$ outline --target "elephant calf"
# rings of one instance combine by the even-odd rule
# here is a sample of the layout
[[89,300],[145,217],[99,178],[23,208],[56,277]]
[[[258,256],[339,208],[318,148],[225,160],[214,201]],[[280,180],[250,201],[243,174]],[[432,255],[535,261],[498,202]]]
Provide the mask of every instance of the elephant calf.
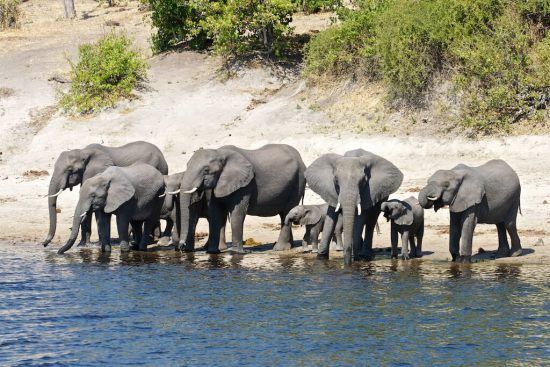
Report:
[[120,251],[128,251],[130,246],[128,232],[131,223],[137,243],[137,249],[146,251],[147,245],[151,242],[153,229],[159,220],[161,208],[163,203],[162,195],[164,191],[164,183],[162,174],[155,168],[147,164],[136,164],[126,167],[111,166],[101,173],[87,180],[83,183],[79,193],[79,200],[75,210],[70,238],[64,246],[57,251],[60,255],[72,247],[78,235],[80,223],[94,212],[98,220],[98,229],[102,252],[110,252],[111,215],[115,213],[117,227],[120,239]]
[[[309,245],[312,245],[312,252],[317,253],[318,249],[319,235],[323,230],[324,225],[328,208],[328,204],[322,204],[318,205],[300,205],[296,206],[289,212],[285,218],[285,225],[289,225],[291,223],[296,224],[305,225],[306,231],[304,235],[302,244],[304,253],[305,252],[309,251]],[[343,251],[342,236],[342,217],[339,216],[334,233],[333,238],[336,242],[338,251]]]
[[[433,207],[435,211],[448,204],[450,212],[449,248],[453,261],[471,263],[473,233],[477,223],[495,224],[498,232],[498,256],[518,256],[522,254],[522,249],[516,226],[517,215],[520,205],[521,184],[516,173],[504,160],[492,160],[476,168],[460,164],[449,170],[438,170],[428,179],[428,183],[419,193],[419,202],[424,209]],[[506,233],[507,231],[511,239],[511,249],[510,249]]]
[[[392,258],[397,258],[398,233],[401,234],[402,245],[401,254],[402,259],[407,260],[412,257],[422,257],[422,242],[424,230],[424,212],[418,201],[414,196],[402,201],[395,199],[381,203],[381,209],[384,213],[384,217],[389,221],[391,220],[391,246],[392,250],[391,255]],[[410,253],[408,247],[410,243]]]

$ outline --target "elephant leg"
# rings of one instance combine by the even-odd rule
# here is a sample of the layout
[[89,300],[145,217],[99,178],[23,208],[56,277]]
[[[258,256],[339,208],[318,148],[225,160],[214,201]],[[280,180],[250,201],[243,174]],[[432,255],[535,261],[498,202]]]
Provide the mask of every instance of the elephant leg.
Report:
[[173,231],[174,225],[173,219],[169,217],[167,218],[166,219],[166,226],[160,237],[158,241],[158,245],[162,246],[166,246],[169,244],[172,237],[172,232],[176,232],[177,231]]
[[139,244],[142,240],[143,234],[143,222],[141,221],[130,221],[134,235],[134,238],[132,244],[131,249],[136,250],[140,249],[139,248]]
[[292,245],[291,240],[292,242],[292,235],[290,222],[289,224],[285,224],[285,219],[288,212],[284,212],[279,214],[281,223],[281,228],[278,239],[273,248],[273,250],[278,251],[287,250],[291,249]]
[[227,248],[226,238],[225,236],[227,221],[228,214],[224,211],[222,214],[222,224],[220,228],[219,239],[219,247],[218,245],[219,250],[226,250]]
[[309,252],[309,245],[311,242],[311,227],[308,225],[306,225],[306,229],[305,233],[303,237],[302,244],[302,251],[305,252]]
[[521,256],[523,252],[520,239],[518,234],[515,220],[506,224],[506,228],[510,236],[511,241],[511,245],[510,256],[515,257],[517,256]]
[[101,252],[110,252],[111,250],[110,238],[111,230],[111,214],[104,213],[99,211],[95,213],[98,220],[98,230],[99,238],[101,246]]
[[334,233],[335,238],[336,236],[336,251],[343,251],[343,241],[342,237],[343,229],[343,217],[342,215],[338,215],[338,217],[335,228]]
[[510,249],[507,237],[506,228],[505,224],[503,223],[500,223],[496,224],[498,235],[498,246],[497,255],[501,257],[505,257],[509,256],[510,252]]
[[335,207],[329,206],[325,219],[323,227],[321,243],[320,244],[318,250],[317,258],[322,259],[328,259],[329,255],[329,249],[330,241],[334,232],[335,226],[339,216],[337,212],[335,212]]
[[467,263],[471,262],[473,236],[476,224],[477,224],[477,217],[476,212],[474,208],[468,208],[462,215],[462,225],[460,245],[460,255],[462,262]]
[[423,256],[422,249],[422,243],[423,239],[424,229],[423,224],[420,229],[419,228],[416,237],[416,250],[415,257],[420,258]]
[[410,249],[409,250],[409,254],[410,258],[414,258],[416,253],[416,247],[415,243],[414,234],[410,232],[409,233],[409,245]]
[[458,261],[460,240],[462,227],[460,219],[460,214],[450,212],[450,216],[449,237],[449,250],[452,257],[452,261]]
[[391,258],[393,258],[397,259],[398,257],[398,233],[397,228],[394,222],[392,220],[391,225]]
[[232,251],[238,253],[245,253],[243,246],[243,232],[244,222],[246,215],[246,209],[239,205],[239,206],[235,207],[231,214],[231,220],[232,242],[233,244]]
[[154,231],[158,222],[153,220],[148,219],[144,221],[143,228],[143,235],[140,242],[139,243],[139,251],[147,251],[147,246],[153,241],[154,237]]
[[127,217],[122,215],[118,215],[116,218],[117,229],[118,231],[120,243],[120,251],[123,252],[128,252],[130,248],[129,237],[129,225],[130,225],[129,221]]
[[362,250],[363,246],[363,239],[361,238],[362,232],[366,222],[366,212],[356,216],[355,224],[353,230],[353,238],[352,242],[353,256],[353,261],[357,261],[361,260],[363,256],[366,256]]
[[379,215],[381,211],[379,205],[367,210],[366,214],[365,231],[365,236],[363,244],[363,256],[369,261],[374,259],[374,253],[372,249],[374,232]]
[[401,258],[404,260],[408,260],[410,259],[409,252],[409,231],[405,230],[402,234],[401,239],[402,244],[401,253]]
[[311,229],[308,242],[311,244],[313,253],[318,253],[319,236],[320,236],[322,228],[322,225],[318,224],[311,228]]
[[[78,244],[77,246],[90,246],[91,244],[91,237],[92,219],[92,215],[87,215],[84,219],[81,224],[81,240]],[[96,216],[96,221],[97,219],[97,214]]]
[[207,244],[206,252],[211,254],[220,253],[219,247],[220,239],[220,235],[221,229],[224,225],[223,220],[225,217],[225,209],[215,200],[209,200],[208,205],[208,211],[209,233]]

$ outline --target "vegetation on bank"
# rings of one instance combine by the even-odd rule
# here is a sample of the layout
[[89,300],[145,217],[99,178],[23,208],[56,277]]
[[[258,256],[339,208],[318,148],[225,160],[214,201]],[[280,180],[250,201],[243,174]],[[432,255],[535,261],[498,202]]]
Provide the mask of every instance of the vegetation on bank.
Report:
[[10,28],[15,28],[19,26],[21,13],[20,8],[21,0],[0,0],[0,30]]
[[550,22],[550,0],[356,0],[353,8],[341,8],[338,12],[340,22],[315,36],[306,47],[304,74],[314,82],[319,76],[342,77],[354,76],[374,80],[382,80],[388,88],[389,96],[414,104],[421,100],[433,85],[434,77],[440,73],[448,73],[461,96],[462,124],[484,132],[506,129],[512,123],[524,118],[538,118],[550,100],[550,76],[548,63],[550,56],[550,37],[547,33]]
[[84,44],[79,47],[79,62],[75,64],[69,60],[71,67],[71,86],[68,92],[62,95],[60,102],[61,107],[66,111],[72,113],[85,114],[92,113],[100,109],[114,106],[121,98],[131,98],[133,90],[145,79],[148,65],[145,58],[137,50],[133,49],[131,40],[124,34],[118,34],[111,32],[92,44]]

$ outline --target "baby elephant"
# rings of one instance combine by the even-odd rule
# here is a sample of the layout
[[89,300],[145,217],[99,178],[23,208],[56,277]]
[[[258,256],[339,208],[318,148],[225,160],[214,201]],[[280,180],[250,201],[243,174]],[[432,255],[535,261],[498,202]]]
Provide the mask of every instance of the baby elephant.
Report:
[[[305,252],[309,251],[308,245],[312,245],[312,251],[316,253],[318,250],[319,235],[323,230],[326,215],[328,208],[328,204],[321,204],[317,205],[299,205],[294,207],[287,215],[285,219],[285,225],[287,225],[291,222],[294,224],[306,225],[306,230],[302,244],[304,253]],[[340,215],[336,224],[333,238],[336,242],[338,251],[343,251],[342,236],[342,216]]]
[[[424,212],[417,199],[413,197],[410,197],[403,201],[395,199],[381,203],[381,208],[387,220],[391,220],[391,244],[392,250],[391,254],[392,258],[397,258],[398,233],[401,234],[402,244],[401,257],[406,260],[412,257],[422,257],[422,241],[424,229]],[[410,242],[410,254],[408,247]],[[415,237],[416,239],[416,247],[415,244]]]

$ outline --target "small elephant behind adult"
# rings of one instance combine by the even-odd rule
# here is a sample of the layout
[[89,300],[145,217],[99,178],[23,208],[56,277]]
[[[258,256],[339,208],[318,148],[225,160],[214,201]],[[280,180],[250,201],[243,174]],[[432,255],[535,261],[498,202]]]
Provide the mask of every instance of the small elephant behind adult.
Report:
[[[410,258],[418,258],[422,257],[422,242],[424,231],[424,211],[416,198],[412,196],[404,200],[393,199],[382,203],[381,208],[384,216],[389,222],[391,219],[391,246],[392,250],[391,255],[392,258],[397,258],[398,234],[400,234],[402,243],[401,258],[407,260]],[[409,243],[410,245],[410,253],[409,250]]]
[[[291,221],[294,224],[305,225],[306,229],[302,243],[303,251],[308,253],[310,245],[312,252],[317,253],[318,249],[319,236],[323,229],[328,209],[328,204],[320,204],[318,205],[300,205],[296,206],[289,212],[285,218],[285,225],[289,225]],[[340,215],[334,231],[333,239],[336,243],[336,247],[337,251],[343,251],[342,236],[342,216]]]
[[111,215],[115,213],[117,227],[120,240],[120,248],[122,252],[129,251],[130,245],[128,233],[130,224],[132,225],[137,245],[135,249],[145,251],[152,238],[153,230],[159,219],[163,201],[161,197],[164,191],[164,183],[162,174],[155,168],[146,164],[137,164],[127,167],[109,167],[103,172],[85,181],[82,185],[79,195],[79,200],[75,210],[70,238],[64,246],[58,250],[59,255],[70,249],[76,240],[81,222],[93,212],[98,219],[98,231],[102,252],[110,252]]
[[178,217],[179,211],[179,199],[181,182],[184,172],[179,172],[172,174],[163,176],[165,191],[161,197],[163,197],[163,203],[161,211],[160,218],[166,220],[166,226],[160,237],[159,242],[160,245],[168,245],[171,239],[176,245],[179,241],[179,226],[176,224],[180,221]]
[[[489,161],[481,166],[475,167],[460,164],[449,170],[438,170],[429,178],[427,184],[419,193],[419,202],[424,209],[433,207],[435,211],[448,204],[450,213],[449,248],[453,261],[471,263],[473,233],[477,223],[495,224],[498,232],[498,256],[521,256],[522,248],[516,225],[517,214],[520,208],[521,184],[517,174],[505,161],[497,159]],[[511,241],[511,250],[507,237],[507,231]]]

